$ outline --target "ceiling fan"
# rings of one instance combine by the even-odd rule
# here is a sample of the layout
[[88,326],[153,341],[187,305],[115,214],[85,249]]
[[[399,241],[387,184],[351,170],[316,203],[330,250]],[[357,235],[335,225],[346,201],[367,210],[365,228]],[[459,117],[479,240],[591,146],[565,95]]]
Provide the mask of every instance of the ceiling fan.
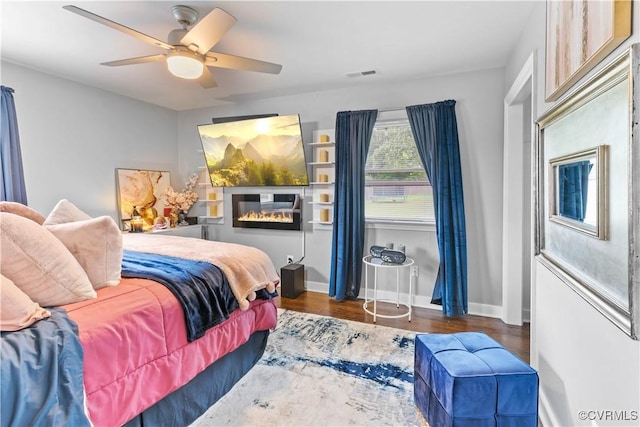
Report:
[[101,65],[112,66],[130,65],[151,62],[166,61],[169,71],[175,76],[186,79],[197,79],[203,88],[216,88],[217,84],[209,68],[214,67],[278,74],[283,69],[281,65],[244,57],[214,52],[210,50],[228,31],[237,22],[236,18],[219,8],[215,8],[190,29],[187,28],[195,23],[199,15],[197,11],[187,6],[177,5],[171,8],[172,14],[183,28],[170,31],[166,43],[162,41],[90,12],[72,5],[65,5],[64,9],[102,24],[148,43],[168,50],[167,54],[159,54],[119,60],[101,63]]

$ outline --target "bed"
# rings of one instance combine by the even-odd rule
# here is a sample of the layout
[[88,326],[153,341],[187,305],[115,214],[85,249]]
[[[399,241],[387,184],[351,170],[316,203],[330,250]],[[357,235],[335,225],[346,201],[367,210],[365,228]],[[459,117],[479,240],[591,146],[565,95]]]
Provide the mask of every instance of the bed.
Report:
[[[270,330],[276,326],[277,310],[273,299],[279,278],[271,261],[262,251],[246,246],[173,236],[145,235],[122,235],[122,278],[117,285],[105,286],[95,290],[95,297],[50,308],[50,316],[14,332],[2,332],[2,425],[88,425],[103,426],[132,425],[188,425],[230,389],[261,358]],[[181,276],[177,270],[151,277],[146,276],[161,261],[187,272],[188,289],[198,288],[198,266],[204,264],[222,278],[206,295],[215,295],[213,309],[195,308],[199,318],[204,311],[214,313],[203,320],[206,327],[194,326],[180,294],[163,283],[166,277]],[[1,213],[4,244],[10,229],[6,213]],[[3,244],[2,258],[10,256],[7,250]],[[135,262],[141,263],[145,268],[130,267]],[[3,260],[3,279],[7,267]]]

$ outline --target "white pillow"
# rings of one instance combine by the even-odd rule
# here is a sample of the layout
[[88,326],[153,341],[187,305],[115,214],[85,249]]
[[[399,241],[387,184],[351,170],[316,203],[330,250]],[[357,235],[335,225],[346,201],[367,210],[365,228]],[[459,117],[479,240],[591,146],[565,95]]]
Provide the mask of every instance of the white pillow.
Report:
[[9,279],[0,274],[0,331],[15,331],[29,326],[37,321],[50,316],[51,313],[34,302]]
[[66,199],[63,199],[59,201],[45,220],[43,225],[52,225],[85,220],[92,218]]
[[61,241],[45,228],[26,218],[9,213],[0,212],[0,271],[33,300],[42,306],[55,306],[77,302],[93,298],[97,296],[86,273],[75,258],[67,249]]
[[96,290],[104,287],[118,285],[121,279],[121,269],[123,250],[121,232],[114,220],[108,216],[103,216],[86,220],[46,226],[49,231],[63,243],[81,265],[87,274],[91,283]]

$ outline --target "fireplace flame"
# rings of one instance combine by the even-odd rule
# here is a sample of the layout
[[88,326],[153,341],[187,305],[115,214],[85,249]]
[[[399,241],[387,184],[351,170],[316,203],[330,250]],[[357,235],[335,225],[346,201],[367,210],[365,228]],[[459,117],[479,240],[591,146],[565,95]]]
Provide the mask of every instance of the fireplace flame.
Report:
[[266,211],[258,212],[253,211],[246,213],[238,218],[239,221],[271,222],[286,223],[293,223],[293,215],[289,212],[264,212]]

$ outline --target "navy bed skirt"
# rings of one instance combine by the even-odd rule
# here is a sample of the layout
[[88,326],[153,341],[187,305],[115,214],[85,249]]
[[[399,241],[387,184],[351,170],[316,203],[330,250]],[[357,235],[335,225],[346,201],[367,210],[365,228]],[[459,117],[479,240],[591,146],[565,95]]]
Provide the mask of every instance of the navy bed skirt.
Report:
[[184,386],[170,394],[125,424],[126,427],[160,426],[186,426],[194,421],[223,396],[257,363],[262,356],[266,347],[269,331],[254,332],[247,342],[211,365]]

